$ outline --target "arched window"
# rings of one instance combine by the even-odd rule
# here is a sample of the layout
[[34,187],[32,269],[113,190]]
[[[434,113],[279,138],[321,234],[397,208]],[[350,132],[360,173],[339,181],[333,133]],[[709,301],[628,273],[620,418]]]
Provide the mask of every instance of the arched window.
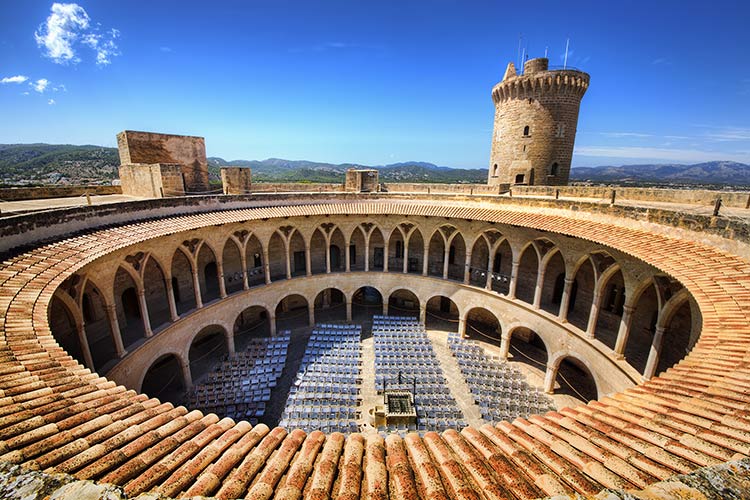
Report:
[[525,126],[523,130],[523,134],[525,137],[530,135],[530,128],[527,124],[527,126]]
[[497,177],[498,173],[498,164],[494,164],[493,169],[492,177]]
[[551,166],[550,171],[550,175],[553,176],[557,176],[559,171],[559,164],[556,162],[554,162]]

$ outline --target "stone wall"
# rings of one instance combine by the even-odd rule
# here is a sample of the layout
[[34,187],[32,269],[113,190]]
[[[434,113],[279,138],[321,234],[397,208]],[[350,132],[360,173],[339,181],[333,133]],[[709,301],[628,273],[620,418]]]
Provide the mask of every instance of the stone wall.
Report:
[[489,195],[498,194],[508,191],[509,185],[494,185],[490,186],[485,184],[453,184],[431,183],[382,183],[382,191],[394,193],[424,193],[428,194],[437,193],[451,193],[471,195]]
[[182,165],[176,164],[124,164],[119,167],[122,193],[127,195],[151,198],[160,198],[174,196],[181,196],[185,194],[185,189]]
[[344,192],[344,184],[326,183],[270,183],[258,182],[253,185],[252,191],[255,193],[278,193],[301,192],[319,193],[324,192]]
[[251,192],[252,186],[252,172],[250,168],[240,167],[222,167],[220,170],[223,193],[228,195],[247,194]]
[[0,201],[15,201],[41,199],[60,198],[84,196],[87,193],[93,196],[110,195],[122,194],[122,190],[121,186],[43,186],[45,187],[11,188],[0,188]]

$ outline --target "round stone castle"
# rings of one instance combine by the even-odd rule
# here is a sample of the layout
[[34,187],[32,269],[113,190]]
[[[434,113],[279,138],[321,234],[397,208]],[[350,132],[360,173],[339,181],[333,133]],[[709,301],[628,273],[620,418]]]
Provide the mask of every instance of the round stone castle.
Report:
[[[108,483],[119,496],[250,498],[418,498],[527,499],[643,490],[668,497],[670,486],[704,491],[686,475],[706,467],[725,470],[727,489],[750,451],[749,412],[750,264],[745,220],[681,213],[680,192],[672,192],[672,208],[656,208],[644,200],[618,205],[544,197],[483,195],[441,191],[399,193],[393,185],[388,193],[292,193],[168,198],[36,213],[3,219],[3,259],[0,271],[0,390],[0,460],[4,474],[20,474],[70,488],[105,488]],[[566,404],[544,414],[436,432],[381,435],[377,432],[327,433],[238,421],[159,400],[151,392],[171,383],[191,385],[191,349],[208,331],[227,352],[240,350],[242,324],[264,322],[272,336],[301,312],[305,324],[331,320],[346,322],[362,314],[362,287],[374,289],[379,297],[377,315],[404,307],[428,322],[432,311],[454,320],[458,334],[470,335],[475,327],[491,336],[477,341],[515,359],[531,343],[545,356],[539,387],[554,396],[564,386],[560,370],[573,366],[594,388],[583,402]],[[169,375],[149,381],[149,373],[156,364]]]
[[522,75],[517,74],[513,63],[509,63],[502,81],[493,88],[492,97],[495,107],[495,115],[488,178],[489,185],[567,185],[569,177],[581,99],[589,87],[589,74],[571,68],[550,70],[546,57],[526,60]]

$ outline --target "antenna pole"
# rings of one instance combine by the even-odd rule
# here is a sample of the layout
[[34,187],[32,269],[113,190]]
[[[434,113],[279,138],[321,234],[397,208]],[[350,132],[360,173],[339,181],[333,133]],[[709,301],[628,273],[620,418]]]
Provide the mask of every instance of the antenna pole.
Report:
[[545,47],[545,53],[544,57],[547,58],[548,58],[548,47]]
[[568,53],[569,47],[569,43],[570,39],[568,38],[567,37],[566,44],[565,54],[564,61],[564,69],[566,69],[567,65]]
[[522,66],[521,59],[521,53],[522,37],[522,33],[519,33],[518,49],[517,54],[517,61],[519,64],[519,70]]

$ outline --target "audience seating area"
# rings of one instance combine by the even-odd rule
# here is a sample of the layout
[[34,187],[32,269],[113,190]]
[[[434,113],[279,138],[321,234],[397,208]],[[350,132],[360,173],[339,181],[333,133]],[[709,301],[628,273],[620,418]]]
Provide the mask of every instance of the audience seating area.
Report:
[[533,387],[528,385],[522,373],[497,357],[491,357],[486,354],[483,348],[474,341],[464,339],[452,332],[448,337],[448,345],[456,359],[461,371],[480,410],[483,419],[489,421],[512,421],[518,417],[525,418],[530,415],[544,413],[555,409],[551,399]]
[[[427,336],[424,325],[419,323],[416,318],[404,317],[374,316],[372,329],[374,340],[376,391],[395,389],[413,391],[418,423],[414,426],[379,428],[380,432],[398,431],[402,433],[408,431],[441,431],[451,428],[461,428],[466,426],[464,416],[458,404],[451,394],[431,342]],[[399,384],[399,372],[401,372],[401,381]]]
[[237,420],[247,420],[254,425],[264,416],[266,404],[271,399],[271,391],[275,386],[285,366],[290,335],[290,331],[283,331],[275,337],[251,339],[245,351],[238,352],[221,363],[214,372],[209,373],[206,381],[195,386],[194,390],[188,394],[186,403],[189,407],[199,409],[206,413],[214,413]]
[[359,386],[361,382],[361,325],[350,325],[322,324],[314,329],[309,340],[295,381],[291,388],[279,426],[289,428],[299,428],[310,431],[319,430],[326,432],[357,432],[361,400]]

